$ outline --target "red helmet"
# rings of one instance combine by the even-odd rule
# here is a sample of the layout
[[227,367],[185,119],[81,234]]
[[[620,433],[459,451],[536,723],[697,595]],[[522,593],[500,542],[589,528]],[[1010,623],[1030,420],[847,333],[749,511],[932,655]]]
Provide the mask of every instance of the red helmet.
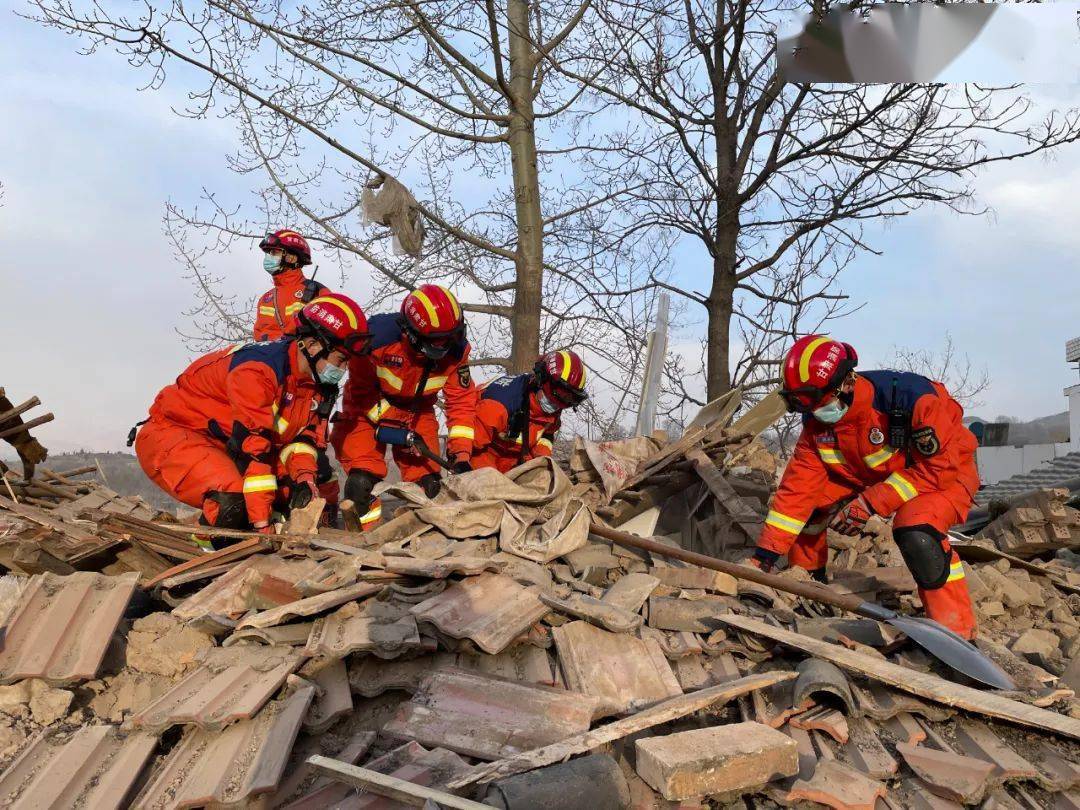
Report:
[[424,284],[406,296],[401,306],[401,324],[412,346],[430,359],[442,359],[454,346],[463,343],[465,334],[465,320],[460,306],[453,293],[440,285]]
[[547,353],[539,357],[534,369],[538,383],[548,397],[553,399],[564,407],[575,407],[588,397],[585,391],[586,369],[580,356],[572,350],[561,350]]
[[297,337],[316,337],[329,349],[342,349],[351,354],[358,355],[367,353],[370,349],[371,334],[368,330],[367,320],[360,306],[350,298],[341,294],[327,292],[306,304],[297,314]]
[[790,412],[809,413],[819,405],[825,397],[837,390],[858,362],[857,354],[852,346],[823,335],[809,335],[798,339],[785,358],[783,369],[783,387],[781,391]]
[[258,246],[266,253],[277,248],[297,256],[299,266],[304,266],[312,263],[311,250],[305,238],[294,230],[282,229],[267,234]]

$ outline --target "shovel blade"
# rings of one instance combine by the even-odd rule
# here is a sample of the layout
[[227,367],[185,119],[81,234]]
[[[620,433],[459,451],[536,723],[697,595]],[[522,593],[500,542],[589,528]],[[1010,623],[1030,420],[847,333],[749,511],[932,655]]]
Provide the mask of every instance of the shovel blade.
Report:
[[884,620],[891,626],[899,630],[929,653],[963,675],[988,687],[1004,690],[1014,690],[1018,688],[1008,674],[971,643],[943,625],[931,619],[894,614]]

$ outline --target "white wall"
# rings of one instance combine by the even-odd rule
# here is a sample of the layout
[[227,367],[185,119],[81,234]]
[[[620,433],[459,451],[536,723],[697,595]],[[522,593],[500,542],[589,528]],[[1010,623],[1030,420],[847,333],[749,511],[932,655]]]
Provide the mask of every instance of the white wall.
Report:
[[1064,394],[1068,398],[1069,406],[1069,427],[1070,431],[1069,435],[1071,448],[1075,451],[1080,450],[1080,385],[1075,385],[1065,389]]
[[1068,443],[1029,444],[1022,447],[1009,446],[991,447],[978,447],[977,452],[977,463],[981,480],[984,485],[991,485],[1018,474],[1029,472],[1048,461],[1071,452],[1074,448]]

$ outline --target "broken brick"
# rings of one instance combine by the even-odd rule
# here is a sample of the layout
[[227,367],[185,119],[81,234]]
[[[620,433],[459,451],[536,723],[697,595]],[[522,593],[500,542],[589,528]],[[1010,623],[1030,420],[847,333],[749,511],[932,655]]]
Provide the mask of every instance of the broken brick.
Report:
[[797,780],[786,797],[789,802],[810,801],[840,810],[874,810],[878,800],[886,798],[887,790],[885,785],[836,760],[828,760],[819,762],[811,781]]

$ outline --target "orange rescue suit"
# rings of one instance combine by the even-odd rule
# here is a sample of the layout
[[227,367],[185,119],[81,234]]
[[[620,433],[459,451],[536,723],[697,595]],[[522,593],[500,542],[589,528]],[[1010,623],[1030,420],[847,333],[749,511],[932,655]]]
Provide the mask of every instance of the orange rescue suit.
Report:
[[306,278],[300,269],[286,269],[272,276],[274,287],[259,298],[253,332],[254,340],[259,341],[277,340],[295,333],[296,327],[296,315],[305,304],[327,291],[324,286],[313,280]]
[[506,472],[521,463],[537,457],[551,455],[554,438],[560,427],[561,418],[559,413],[547,414],[539,406],[534,392],[528,386],[534,375],[528,373],[515,376],[504,376],[490,382],[482,390],[476,412],[474,444],[471,462],[474,468],[491,467]]
[[[346,471],[364,470],[380,478],[386,477],[385,445],[375,441],[375,430],[380,425],[400,426],[416,432],[434,452],[439,452],[438,425],[434,410],[436,399],[441,391],[445,402],[448,433],[447,454],[451,459],[460,454],[467,456],[472,454],[478,389],[472,381],[468,363],[471,346],[465,340],[440,360],[430,360],[414,350],[401,330],[397,314],[380,314],[369,319],[369,331],[373,334],[371,355],[351,359],[341,414],[336,418],[332,439],[337,457]],[[408,448],[394,447],[394,457],[405,481],[416,481],[428,474],[437,474],[441,467]]]
[[[942,384],[908,372],[870,371],[857,375],[851,406],[839,422],[831,426],[805,416],[801,434],[771,505],[757,546],[788,557],[789,563],[813,571],[823,570],[827,561],[826,527],[830,518],[846,501],[860,494],[875,514],[893,518],[893,534],[904,527],[927,526],[935,530],[950,561],[949,579],[942,588],[919,591],[928,615],[965,636],[974,634],[975,623],[961,563],[945,536],[951,526],[965,520],[980,482],[975,461],[976,437],[962,424],[963,410]],[[908,447],[892,448],[888,443],[890,410],[910,417]]]
[[326,446],[326,418],[318,413],[323,398],[310,374],[297,374],[298,348],[293,340],[249,344],[215,351],[196,360],[169,386],[160,392],[150,410],[150,418],[137,435],[135,447],[142,468],[157,485],[187,505],[202,507],[209,523],[215,524],[220,503],[210,496],[216,493],[242,493],[249,523],[268,521],[279,488],[278,473],[295,481],[316,475],[316,451]]

